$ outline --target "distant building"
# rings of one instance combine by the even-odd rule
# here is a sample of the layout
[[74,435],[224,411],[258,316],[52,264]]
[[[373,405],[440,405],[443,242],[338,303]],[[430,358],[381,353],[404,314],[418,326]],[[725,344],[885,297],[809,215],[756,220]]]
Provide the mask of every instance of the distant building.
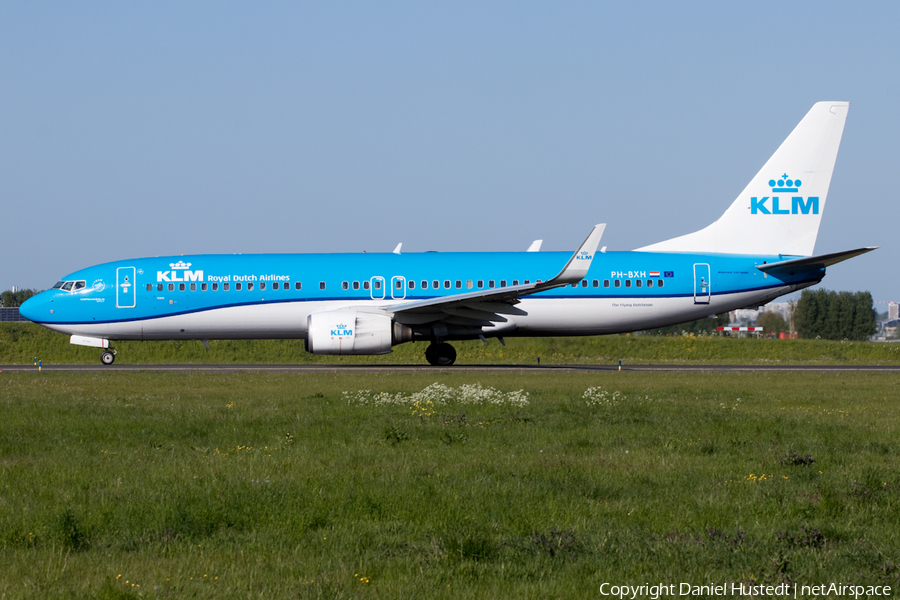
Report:
[[782,316],[786,323],[790,324],[792,307],[794,303],[790,302],[773,302],[756,309],[741,309],[729,312],[729,320],[730,324],[737,326],[755,323],[756,319],[764,312],[773,312]]
[[900,319],[900,305],[896,302],[888,302],[888,320],[895,320]]
[[896,338],[898,333],[898,328],[900,328],[900,319],[892,319],[894,320],[889,320],[882,323],[883,333],[886,337],[891,338]]

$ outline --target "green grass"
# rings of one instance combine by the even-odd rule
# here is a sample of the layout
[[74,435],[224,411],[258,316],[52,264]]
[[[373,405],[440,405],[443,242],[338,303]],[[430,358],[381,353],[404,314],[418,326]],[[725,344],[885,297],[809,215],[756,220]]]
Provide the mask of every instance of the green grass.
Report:
[[[495,340],[484,343],[480,341],[452,342],[458,351],[458,364],[537,364],[615,364],[621,359],[627,364],[656,363],[743,364],[900,364],[900,344],[814,340],[780,340],[707,336],[613,335],[609,336],[557,338],[508,338],[505,347]],[[117,364],[166,364],[170,363],[219,364],[269,363],[274,364],[319,363],[348,364],[426,364],[424,357],[425,343],[411,343],[397,346],[391,354],[376,356],[317,356],[306,353],[303,340],[251,340],[247,341],[210,341],[209,351],[199,341],[167,342],[116,342]],[[37,357],[45,364],[99,364],[99,349],[70,345],[67,337],[31,323],[0,323],[0,364],[30,364]]]
[[[712,374],[651,373],[477,374],[445,372],[428,375],[205,373],[2,373],[0,383],[0,598],[485,598],[597,598],[601,583],[827,582],[900,585],[896,563],[900,560],[897,377],[891,374],[764,373]],[[435,382],[455,389],[471,383],[496,388],[498,403],[472,403],[443,392],[410,398]],[[517,389],[527,393],[527,404],[511,403]],[[585,390],[599,387],[589,404]]]

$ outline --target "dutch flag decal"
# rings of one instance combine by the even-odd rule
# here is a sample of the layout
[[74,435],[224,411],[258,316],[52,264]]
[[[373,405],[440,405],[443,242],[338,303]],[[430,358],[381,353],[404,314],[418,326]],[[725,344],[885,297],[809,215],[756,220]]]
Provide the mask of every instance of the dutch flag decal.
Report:
[[659,271],[650,271],[649,274],[650,277],[659,277],[660,273]]

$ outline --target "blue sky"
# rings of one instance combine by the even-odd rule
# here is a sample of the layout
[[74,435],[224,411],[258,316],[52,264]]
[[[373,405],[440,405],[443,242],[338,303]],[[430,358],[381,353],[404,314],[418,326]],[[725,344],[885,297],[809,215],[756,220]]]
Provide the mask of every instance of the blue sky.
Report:
[[614,251],[631,249],[699,229],[719,217],[816,100],[850,100],[850,112],[816,248],[817,254],[877,244],[882,249],[831,268],[822,286],[838,290],[870,290],[877,300],[900,300],[900,283],[892,265],[897,254],[900,67],[900,4],[887,2],[627,3],[444,3],[7,2],[0,4],[0,198],[4,251],[0,263],[0,287],[48,287],[69,271],[97,263],[139,256],[199,253],[390,251],[400,241],[405,251],[522,250],[539,237],[547,250],[573,250],[597,221],[609,223],[602,243]]

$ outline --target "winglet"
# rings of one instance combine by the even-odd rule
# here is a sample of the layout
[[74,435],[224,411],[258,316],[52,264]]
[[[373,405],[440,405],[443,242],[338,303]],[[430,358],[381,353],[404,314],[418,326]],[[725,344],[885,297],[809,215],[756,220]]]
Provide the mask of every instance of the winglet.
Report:
[[402,243],[403,242],[399,243],[393,251],[394,254],[401,254],[401,251]]
[[533,241],[526,251],[527,252],[539,252],[542,245],[543,240],[542,239],[538,239]]
[[579,248],[571,257],[559,274],[552,279],[544,283],[541,287],[553,287],[575,283],[584,278],[588,271],[606,226],[605,223],[595,225],[592,231]]

